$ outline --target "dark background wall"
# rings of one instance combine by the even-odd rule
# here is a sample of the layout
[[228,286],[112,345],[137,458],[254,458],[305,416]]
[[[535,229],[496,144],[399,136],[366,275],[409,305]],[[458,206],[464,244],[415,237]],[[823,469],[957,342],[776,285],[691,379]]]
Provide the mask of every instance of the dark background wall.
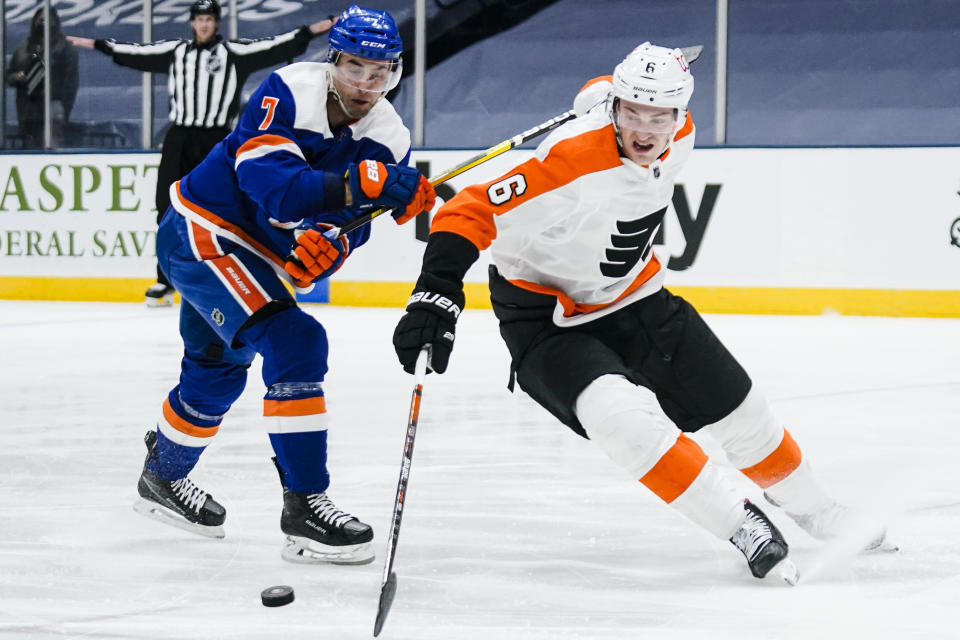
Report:
[[[960,145],[960,4],[957,0],[732,0],[730,10],[727,145]],[[439,148],[486,147],[570,108],[573,96],[586,80],[608,72],[635,46],[645,40],[670,46],[705,45],[703,57],[693,66],[696,88],[691,106],[702,147],[713,143],[715,132],[715,0],[688,0],[682,3],[642,0],[428,0],[428,48],[426,146]],[[132,146],[139,146],[140,73],[116,66],[102,53],[80,51],[81,87],[72,120],[117,128]],[[139,1],[133,0],[79,0],[56,2],[67,34],[140,41]],[[338,12],[344,7],[319,1],[240,0],[240,35],[250,37],[272,35]],[[191,0],[157,0],[154,39],[188,36],[187,11]],[[25,34],[30,17],[39,3],[7,0],[7,57]],[[412,49],[413,1],[383,0],[375,5],[392,11]],[[413,121],[413,79],[408,75],[391,98],[410,127]],[[166,77],[154,76],[156,141],[166,123]],[[315,39],[303,59],[323,60],[327,38]],[[247,81],[244,94],[249,94],[266,75],[264,71]],[[7,122],[15,122],[12,90],[7,91]],[[413,69],[412,50],[404,57],[407,73]]]

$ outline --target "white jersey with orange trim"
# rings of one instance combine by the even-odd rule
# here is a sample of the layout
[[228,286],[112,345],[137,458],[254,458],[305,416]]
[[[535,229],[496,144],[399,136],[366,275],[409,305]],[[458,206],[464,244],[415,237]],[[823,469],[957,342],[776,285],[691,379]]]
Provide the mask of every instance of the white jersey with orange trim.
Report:
[[598,318],[661,289],[664,271],[651,246],[673,196],[675,179],[693,148],[695,133],[690,113],[666,150],[653,164],[641,166],[619,155],[615,129],[601,104],[583,115],[555,130],[538,148],[535,156],[492,181],[465,188],[437,212],[431,230],[456,233],[470,240],[480,251],[492,245],[491,258],[502,276],[521,288],[557,296],[558,302],[553,321],[560,326],[575,325]]

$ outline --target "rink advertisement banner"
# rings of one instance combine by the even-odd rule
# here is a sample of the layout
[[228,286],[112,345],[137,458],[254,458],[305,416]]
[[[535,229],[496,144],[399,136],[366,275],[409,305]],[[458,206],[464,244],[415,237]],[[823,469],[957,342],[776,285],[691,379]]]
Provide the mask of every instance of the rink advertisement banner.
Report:
[[[695,151],[680,177],[658,241],[658,253],[668,268],[667,285],[682,290],[739,291],[746,296],[790,296],[796,301],[799,292],[830,292],[842,298],[873,291],[880,294],[956,300],[960,285],[960,147],[931,148],[771,149],[702,149]],[[155,224],[154,195],[158,155],[153,153],[124,154],[56,154],[0,155],[0,297],[32,297],[11,293],[13,281],[34,278],[105,278],[150,279],[155,269]],[[380,291],[390,289],[390,305],[417,277],[429,221],[424,217],[401,227],[386,217],[375,220],[371,242],[355,252],[332,281],[333,302],[364,304],[384,304]],[[494,179],[531,155],[531,150],[513,150],[438,187],[439,198],[446,199],[468,184]],[[476,151],[415,151],[413,159],[425,174],[435,175],[475,155]],[[482,287],[487,259],[484,255],[468,274],[467,281]]]
[[46,154],[0,155],[0,276],[121,277],[148,277],[154,272],[156,225],[155,193],[159,155],[152,153],[135,154]]

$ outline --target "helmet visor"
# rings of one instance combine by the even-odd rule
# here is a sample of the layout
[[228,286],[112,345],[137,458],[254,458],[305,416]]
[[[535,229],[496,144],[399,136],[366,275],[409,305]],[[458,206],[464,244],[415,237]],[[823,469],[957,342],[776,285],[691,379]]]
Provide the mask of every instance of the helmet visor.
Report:
[[662,107],[656,107],[629,102],[622,99],[618,101],[617,107],[614,111],[617,126],[621,129],[644,133],[661,134],[673,133],[677,125],[677,109]]
[[374,60],[355,56],[345,53],[340,53],[333,64],[332,71],[333,78],[341,84],[360,91],[378,94],[384,93],[396,86],[400,72],[400,65],[395,61]]

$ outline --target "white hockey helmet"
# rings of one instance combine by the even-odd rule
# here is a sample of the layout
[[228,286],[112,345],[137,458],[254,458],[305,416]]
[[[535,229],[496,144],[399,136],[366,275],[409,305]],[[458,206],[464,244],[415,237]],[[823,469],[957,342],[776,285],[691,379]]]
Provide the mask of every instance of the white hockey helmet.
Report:
[[682,50],[678,48],[670,49],[645,42],[633,50],[614,70],[607,108],[612,120],[616,123],[616,111],[617,103],[620,99],[640,104],[675,109],[676,127],[682,126],[686,118],[687,106],[694,90],[694,80]]

